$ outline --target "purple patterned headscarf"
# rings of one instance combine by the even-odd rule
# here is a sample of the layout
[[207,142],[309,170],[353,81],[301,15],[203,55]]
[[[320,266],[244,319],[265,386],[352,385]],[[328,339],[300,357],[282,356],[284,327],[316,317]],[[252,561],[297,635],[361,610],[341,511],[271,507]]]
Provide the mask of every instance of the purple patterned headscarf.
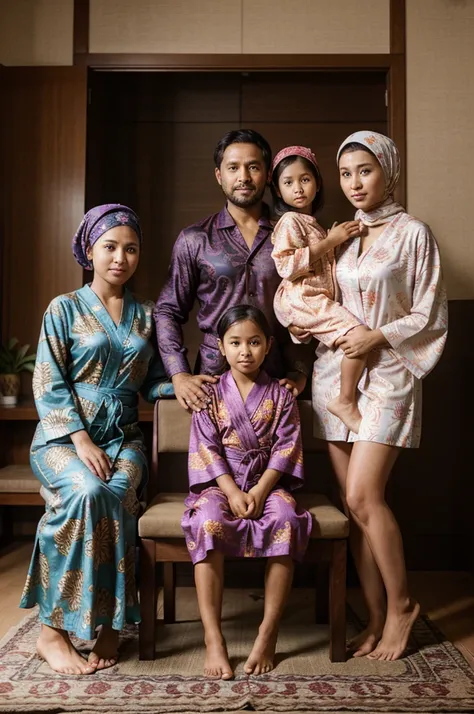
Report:
[[135,231],[141,245],[142,239],[142,232],[140,226],[138,217],[133,210],[121,204],[104,204],[90,209],[85,215],[73,239],[72,244],[73,255],[78,263],[87,270],[93,270],[92,262],[87,257],[87,249],[93,246],[100,237],[109,230],[118,226],[127,225]]

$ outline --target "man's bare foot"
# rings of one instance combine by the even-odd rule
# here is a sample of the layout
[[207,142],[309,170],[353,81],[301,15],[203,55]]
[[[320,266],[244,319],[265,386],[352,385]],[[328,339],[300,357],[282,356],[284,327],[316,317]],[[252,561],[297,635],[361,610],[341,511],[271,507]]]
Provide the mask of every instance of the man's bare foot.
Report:
[[251,652],[244,666],[244,670],[246,674],[250,674],[257,675],[266,673],[272,670],[274,666],[274,661],[278,632],[271,632],[267,634],[259,632]]
[[368,658],[387,661],[392,661],[401,657],[407,646],[409,637],[411,630],[420,611],[420,605],[415,600],[410,599],[403,611],[395,614],[388,614],[381,639],[375,650],[368,655]]
[[204,672],[205,676],[228,680],[234,678],[234,673],[229,662],[225,640],[220,637],[215,639],[206,638],[206,654],[204,666]]
[[88,662],[97,670],[102,670],[114,666],[118,660],[118,647],[119,631],[115,630],[110,625],[101,625],[96,642],[88,658]]
[[347,645],[347,649],[351,652],[353,657],[361,657],[367,655],[374,650],[382,637],[383,627],[383,620],[378,623],[373,623],[369,622],[368,626],[360,633],[350,640]]
[[361,422],[361,416],[356,403],[350,402],[343,402],[339,396],[334,399],[330,400],[327,404],[328,411],[340,419],[352,432],[358,434]]
[[94,673],[97,669],[94,665],[87,662],[77,651],[73,646],[67,632],[42,624],[40,635],[37,641],[37,651],[40,657],[45,660],[52,670],[61,674],[82,675],[86,675]]

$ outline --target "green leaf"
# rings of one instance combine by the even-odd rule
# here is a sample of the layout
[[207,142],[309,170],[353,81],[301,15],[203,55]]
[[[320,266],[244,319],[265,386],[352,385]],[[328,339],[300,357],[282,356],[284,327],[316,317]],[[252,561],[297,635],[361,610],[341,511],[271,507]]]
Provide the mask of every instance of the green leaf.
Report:
[[18,343],[18,339],[14,337],[10,338],[7,344],[7,348],[10,352]]
[[17,354],[17,362],[19,358],[20,361],[21,360],[24,358],[30,347],[30,345],[29,344],[25,344],[25,345],[18,349]]
[[28,364],[24,364],[23,369],[32,373],[34,372],[35,365],[32,363],[26,363]]

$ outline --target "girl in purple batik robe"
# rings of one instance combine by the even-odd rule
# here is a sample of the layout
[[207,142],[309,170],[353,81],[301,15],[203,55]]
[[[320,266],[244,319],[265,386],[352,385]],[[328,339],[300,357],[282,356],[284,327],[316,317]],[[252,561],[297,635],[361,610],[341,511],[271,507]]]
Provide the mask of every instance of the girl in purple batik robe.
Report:
[[188,549],[195,567],[195,580],[207,651],[204,669],[206,675],[230,679],[233,675],[221,629],[221,612],[224,556],[268,558],[265,582],[265,610],[258,636],[244,668],[247,674],[259,674],[272,670],[280,619],[291,587],[294,560],[301,560],[306,550],[312,526],[310,513],[298,508],[291,492],[303,484],[303,461],[298,407],[291,393],[260,369],[272,343],[266,317],[256,308],[242,304],[226,311],[218,324],[219,347],[230,367],[215,385],[209,385],[211,400],[208,410],[193,413],[189,454],[189,474],[190,490],[182,523]]

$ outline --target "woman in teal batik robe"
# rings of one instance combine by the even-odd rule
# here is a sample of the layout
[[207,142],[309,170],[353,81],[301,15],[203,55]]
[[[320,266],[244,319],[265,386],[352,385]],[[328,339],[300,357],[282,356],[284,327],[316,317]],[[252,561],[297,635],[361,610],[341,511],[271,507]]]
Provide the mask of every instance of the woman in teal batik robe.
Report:
[[[147,466],[142,435],[138,427],[138,392],[150,401],[173,393],[160,359],[151,343],[154,327],[152,302],[136,299],[123,285],[137,267],[141,243],[141,233],[137,218],[131,210],[114,203],[88,211],[74,240],[74,255],[83,266],[95,269],[93,284],[54,299],[46,310],[41,332],[33,381],[34,396],[40,419],[31,449],[31,467],[40,481],[47,508],[38,526],[33,556],[20,606],[27,609],[38,603],[42,628],[37,651],[57,671],[84,675],[116,663],[118,635],[124,624],[140,622],[135,582],[136,521],[139,510],[138,495],[146,480]],[[88,662],[71,646],[69,631],[83,639],[95,639],[97,627],[102,626]]]

